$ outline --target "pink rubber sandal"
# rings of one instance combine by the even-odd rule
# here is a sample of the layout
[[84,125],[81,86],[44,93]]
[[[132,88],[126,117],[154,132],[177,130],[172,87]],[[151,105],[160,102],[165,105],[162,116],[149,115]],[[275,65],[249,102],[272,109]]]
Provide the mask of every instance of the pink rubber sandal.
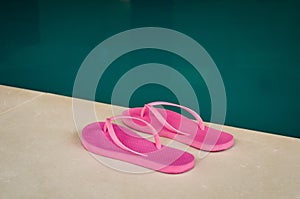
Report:
[[[149,123],[158,131],[160,136],[170,138],[193,147],[203,150],[208,151],[220,151],[225,150],[233,146],[234,142],[234,138],[231,134],[215,129],[205,126],[200,116],[194,111],[186,107],[179,105],[167,102],[154,102],[147,104],[143,107],[133,108],[126,110],[121,114],[124,116],[128,116],[138,118],[145,121]],[[142,123],[138,120],[133,121],[128,118],[123,118],[122,120],[127,126],[139,131],[146,133],[150,133],[149,128]],[[196,122],[180,114],[173,111],[161,108],[155,108],[156,105],[164,105],[178,107],[188,112],[196,118]]]
[[[84,147],[89,151],[96,154],[142,166],[146,168],[166,173],[170,173],[174,174],[186,172],[194,167],[194,156],[187,152],[166,146],[161,145],[158,133],[156,131],[149,123],[141,119],[128,116],[118,116],[106,119],[106,122],[97,122],[87,125],[82,131],[82,138],[81,140]],[[154,137],[155,143],[143,138],[128,128],[113,124],[111,121],[116,119],[125,119],[136,120],[146,125]]]

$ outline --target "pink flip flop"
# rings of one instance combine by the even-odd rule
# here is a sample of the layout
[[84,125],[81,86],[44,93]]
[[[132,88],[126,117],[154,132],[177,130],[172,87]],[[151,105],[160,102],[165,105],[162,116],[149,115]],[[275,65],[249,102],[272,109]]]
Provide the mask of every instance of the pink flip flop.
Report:
[[[161,145],[159,136],[154,128],[147,122],[141,119],[128,116],[118,116],[106,119],[106,122],[97,122],[87,125],[82,131],[82,138],[81,140],[84,147],[89,151],[96,154],[142,166],[146,168],[166,173],[176,174],[186,172],[194,167],[194,156],[189,153],[173,148],[167,146]],[[143,138],[129,129],[112,123],[111,121],[116,119],[126,119],[135,120],[146,125],[154,137],[155,143]]]
[[[170,138],[193,147],[203,150],[208,151],[220,151],[225,150],[233,146],[234,142],[234,138],[231,134],[215,129],[205,126],[200,116],[194,111],[186,107],[179,105],[167,102],[154,102],[147,104],[143,107],[133,108],[126,110],[122,113],[123,116],[139,118],[149,123],[158,131],[160,136]],[[129,127],[142,132],[146,133],[150,133],[149,128],[142,123],[138,120],[133,121],[129,118],[123,118],[122,121]],[[155,108],[156,105],[164,105],[178,107],[188,112],[196,118],[196,122],[180,114],[173,111],[161,108]]]

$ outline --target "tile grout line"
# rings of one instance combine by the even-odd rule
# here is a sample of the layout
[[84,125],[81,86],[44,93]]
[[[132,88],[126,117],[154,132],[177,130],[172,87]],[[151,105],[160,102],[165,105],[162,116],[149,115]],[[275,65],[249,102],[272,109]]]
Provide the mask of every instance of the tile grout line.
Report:
[[2,112],[0,112],[0,116],[6,113],[16,109],[25,104],[33,101],[37,98],[47,93],[40,93],[39,95],[35,96],[30,99],[26,100],[19,104],[15,105],[15,106],[8,109]]

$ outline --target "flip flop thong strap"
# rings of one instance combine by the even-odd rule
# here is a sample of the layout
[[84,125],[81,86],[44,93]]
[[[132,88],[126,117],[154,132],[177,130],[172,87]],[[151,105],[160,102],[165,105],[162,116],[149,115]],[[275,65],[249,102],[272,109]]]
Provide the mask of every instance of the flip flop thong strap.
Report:
[[104,129],[103,130],[108,133],[113,141],[116,145],[124,150],[131,152],[137,155],[143,156],[147,156],[147,154],[141,153],[129,148],[122,143],[117,136],[114,130],[112,122],[113,120],[122,119],[129,119],[136,120],[142,122],[147,125],[151,129],[151,133],[152,133],[154,137],[155,143],[156,148],[159,149],[161,148],[161,144],[158,133],[152,125],[146,121],[143,120],[139,118],[128,116],[113,116],[115,117],[107,118],[106,121],[104,125]]
[[201,130],[204,130],[205,127],[202,119],[196,112],[189,108],[184,106],[168,102],[158,101],[157,102],[153,102],[146,104],[145,105],[141,111],[141,117],[143,117],[145,113],[145,110],[148,108],[162,125],[163,125],[169,130],[175,132],[179,134],[185,135],[189,135],[189,134],[182,132],[170,125],[157,109],[154,108],[154,106],[160,105],[164,105],[176,107],[180,108],[187,111],[189,113],[196,119],[198,125]]

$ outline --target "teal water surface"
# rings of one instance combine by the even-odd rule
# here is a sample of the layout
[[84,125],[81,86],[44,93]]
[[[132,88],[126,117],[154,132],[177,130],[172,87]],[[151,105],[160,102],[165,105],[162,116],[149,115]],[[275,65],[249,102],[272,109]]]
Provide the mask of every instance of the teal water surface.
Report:
[[[271,1],[265,0],[233,1],[195,1],[173,0],[157,1],[125,0],[87,1],[12,0],[0,2],[0,83],[13,86],[72,96],[73,85],[78,70],[85,57],[98,44],[114,34],[133,28],[151,26],[169,28],[182,32],[199,42],[207,51],[216,63],[224,81],[227,98],[227,112],[225,124],[295,137],[300,137],[299,116],[300,88],[299,84],[300,58],[299,54],[300,34],[299,22],[300,16],[299,3],[295,1]],[[206,121],[210,121],[211,111],[211,104],[208,91],[202,78],[188,62],[171,53],[153,49],[146,49],[128,53],[120,57],[111,64],[99,82],[96,97],[97,101],[110,103],[114,85],[125,72],[138,65],[153,62],[160,63],[170,66],[185,76],[196,91],[202,116]],[[151,84],[140,87],[134,92],[130,100],[130,106],[140,106],[149,101],[158,100],[177,102],[176,93],[161,85]],[[89,98],[83,94],[81,98]]]

